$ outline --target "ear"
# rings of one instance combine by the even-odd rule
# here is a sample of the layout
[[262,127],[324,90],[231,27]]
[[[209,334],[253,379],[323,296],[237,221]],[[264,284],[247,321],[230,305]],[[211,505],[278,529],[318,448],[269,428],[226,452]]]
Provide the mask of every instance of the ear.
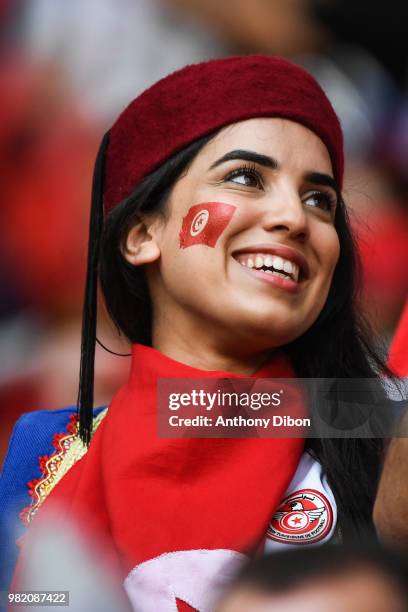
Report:
[[122,254],[128,262],[135,266],[138,266],[156,261],[159,259],[161,253],[153,231],[151,226],[149,227],[144,221],[140,221],[131,228],[124,243],[121,248]]

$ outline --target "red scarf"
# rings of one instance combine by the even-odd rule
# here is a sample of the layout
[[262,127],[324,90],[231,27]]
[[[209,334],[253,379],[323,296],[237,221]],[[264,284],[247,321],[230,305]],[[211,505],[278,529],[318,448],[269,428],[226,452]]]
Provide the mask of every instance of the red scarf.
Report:
[[[188,602],[196,609],[195,593],[208,591],[214,578],[229,572],[228,561],[235,561],[259,547],[263,542],[268,524],[294,474],[303,450],[303,439],[158,439],[156,432],[156,386],[158,378],[241,378],[235,373],[202,371],[177,362],[148,347],[135,344],[129,382],[114,398],[104,419],[95,434],[87,454],[71,468],[46,501],[40,515],[58,501],[69,517],[79,517],[86,530],[104,534],[111,544],[111,558],[116,559],[123,579],[127,576],[126,589],[135,609],[158,610],[174,609],[177,601],[180,609],[188,609],[180,601]],[[289,378],[295,376],[286,356],[279,352],[253,375],[257,378]],[[144,590],[152,590],[158,598],[151,602]],[[168,595],[174,603],[172,607],[164,608]],[[151,559],[151,564],[140,565]]]

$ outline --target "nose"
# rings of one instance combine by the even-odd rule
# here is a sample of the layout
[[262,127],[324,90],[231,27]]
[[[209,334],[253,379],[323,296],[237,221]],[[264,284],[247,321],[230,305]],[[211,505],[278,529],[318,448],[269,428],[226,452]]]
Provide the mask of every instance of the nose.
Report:
[[285,234],[289,237],[301,241],[306,240],[310,232],[308,215],[299,193],[295,186],[290,184],[282,184],[278,187],[274,188],[272,192],[265,197],[262,224],[264,229],[269,232],[281,232]]

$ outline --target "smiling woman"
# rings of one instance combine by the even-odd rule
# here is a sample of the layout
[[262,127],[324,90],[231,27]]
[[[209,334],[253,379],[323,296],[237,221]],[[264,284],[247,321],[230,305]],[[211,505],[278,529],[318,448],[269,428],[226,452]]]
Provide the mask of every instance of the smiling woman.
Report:
[[[343,145],[339,122],[326,96],[314,79],[299,67],[278,58],[247,56],[192,65],[163,79],[130,104],[102,141],[95,172],[83,331],[79,409],[79,435],[84,445],[63,471],[64,477],[39,512],[45,518],[56,503],[67,510],[62,514],[81,525],[92,524],[93,535],[101,535],[107,547],[106,557],[116,565],[134,609],[163,611],[181,609],[211,610],[220,588],[230,579],[246,556],[284,546],[313,544],[341,537],[349,540],[372,530],[371,516],[382,441],[319,438],[302,439],[161,439],[156,432],[157,381],[162,378],[367,378],[376,378],[384,366],[371,346],[356,305],[356,254],[341,193],[343,169]],[[133,344],[130,382],[114,397],[108,411],[97,417],[98,430],[94,437],[93,380],[98,276],[110,317]]]
[[[183,362],[190,359],[190,364],[198,367],[236,371],[249,375],[267,358],[270,351],[299,337],[313,324],[325,303],[339,254],[339,240],[334,224],[337,190],[312,183],[311,176],[327,177],[333,182],[330,157],[322,141],[310,130],[296,123],[276,118],[257,118],[235,124],[221,131],[201,149],[185,173],[174,186],[167,200],[165,221],[157,219],[148,226],[136,225],[129,234],[126,243],[125,257],[133,266],[160,261],[160,275],[153,264],[145,271],[156,319],[153,327],[153,346]],[[188,215],[191,206],[206,209],[208,201],[217,203],[208,220],[219,228],[219,216],[225,220],[225,205],[231,206],[230,219],[212,249],[206,249],[206,258],[202,256],[203,248],[179,249],[180,220]],[[252,157],[252,165],[248,170],[243,163],[247,157]],[[196,356],[191,353],[191,345],[201,347]],[[244,143],[251,153],[240,151]],[[262,270],[269,263],[269,274]],[[268,253],[273,259],[265,261]],[[206,244],[204,231],[202,245]],[[293,272],[299,275],[296,281]]]

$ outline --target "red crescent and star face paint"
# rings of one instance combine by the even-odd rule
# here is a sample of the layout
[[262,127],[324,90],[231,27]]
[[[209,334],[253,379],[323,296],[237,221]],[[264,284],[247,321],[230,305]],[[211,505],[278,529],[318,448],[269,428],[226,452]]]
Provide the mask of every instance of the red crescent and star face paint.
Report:
[[205,245],[211,247],[215,247],[217,241],[220,236],[227,226],[233,215],[236,209],[236,206],[220,202],[208,202],[198,204],[191,206],[183,220],[181,230],[179,235],[180,241],[180,248],[183,249],[195,245]]

